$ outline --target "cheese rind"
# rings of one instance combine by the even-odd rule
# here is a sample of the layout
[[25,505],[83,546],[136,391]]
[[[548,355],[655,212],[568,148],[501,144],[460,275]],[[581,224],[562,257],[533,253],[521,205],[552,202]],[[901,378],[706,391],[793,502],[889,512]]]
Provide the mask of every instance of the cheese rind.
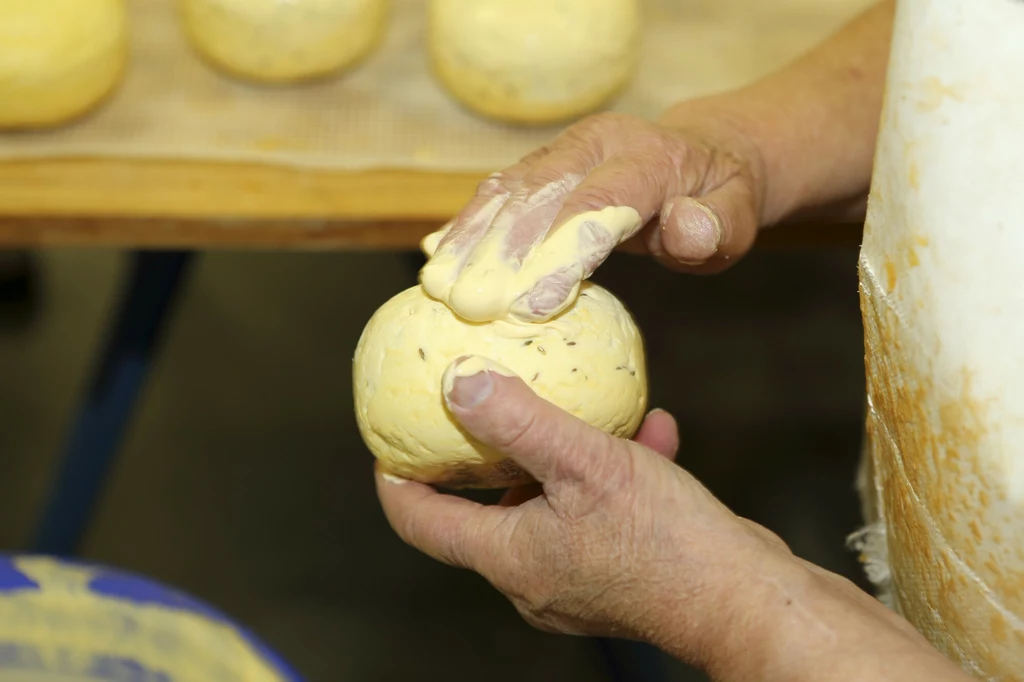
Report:
[[101,104],[120,82],[128,60],[129,36],[124,0],[0,0],[0,129],[42,128],[60,125],[82,116]]
[[586,281],[574,306],[544,325],[503,321],[481,324],[467,323],[417,285],[397,295],[380,307],[365,327],[352,360],[356,419],[363,438],[386,472],[403,478],[450,487],[498,488],[528,482],[531,478],[514,463],[470,437],[459,427],[445,405],[442,386],[447,368],[459,357],[474,356],[492,361],[521,378],[538,395],[603,431],[622,438],[632,437],[642,421],[647,403],[647,381],[642,336],[625,307],[610,292]]
[[638,0],[473,0],[430,0],[428,19],[429,54],[435,75],[454,98],[478,114],[502,121],[524,124],[551,124],[574,118],[601,108],[626,86],[638,62],[641,14]]
[[180,15],[184,29],[196,51],[216,68],[237,78],[266,83],[287,83],[323,77],[352,66],[368,55],[380,42],[386,30],[390,0],[179,0]]

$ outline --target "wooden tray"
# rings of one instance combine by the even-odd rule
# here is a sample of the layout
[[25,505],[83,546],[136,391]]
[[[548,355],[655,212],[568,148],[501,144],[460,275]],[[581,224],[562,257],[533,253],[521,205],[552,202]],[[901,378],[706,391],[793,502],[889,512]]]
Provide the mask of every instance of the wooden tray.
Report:
[[[378,52],[346,75],[321,84],[271,88],[239,84],[212,71],[193,54],[180,31],[172,0],[129,0],[133,34],[133,56],[128,77],[113,98],[92,116],[64,129],[44,133],[0,134],[0,243],[268,244],[353,242],[351,235],[327,237],[336,222],[372,224],[397,221],[437,224],[459,209],[484,174],[508,164],[551,138],[556,130],[512,128],[478,118],[457,106],[431,77],[426,61],[422,0],[396,0],[388,36]],[[677,100],[739,86],[783,64],[823,38],[868,4],[868,0],[647,0],[643,57],[639,74],[612,109],[652,117]],[[373,226],[353,243],[374,244]],[[71,225],[69,218],[89,219]]]

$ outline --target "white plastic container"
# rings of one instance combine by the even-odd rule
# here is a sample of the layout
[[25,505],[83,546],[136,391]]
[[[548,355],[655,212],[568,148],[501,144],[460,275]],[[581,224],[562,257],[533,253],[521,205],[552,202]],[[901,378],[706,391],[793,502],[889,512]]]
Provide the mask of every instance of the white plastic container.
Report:
[[888,561],[890,602],[947,655],[975,675],[992,680],[1024,680],[1024,434],[1024,2],[1013,0],[899,0],[885,104],[860,265],[869,397],[870,456],[865,498],[878,530],[873,557],[882,568]]

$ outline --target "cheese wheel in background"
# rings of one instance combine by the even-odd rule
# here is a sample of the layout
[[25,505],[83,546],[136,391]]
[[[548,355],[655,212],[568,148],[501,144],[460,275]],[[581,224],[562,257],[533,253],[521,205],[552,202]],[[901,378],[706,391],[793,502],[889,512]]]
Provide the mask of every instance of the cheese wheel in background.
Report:
[[501,121],[525,124],[549,124],[575,118],[601,108],[626,86],[638,61],[641,14],[638,0],[428,0],[428,43],[432,66],[437,78],[454,98],[474,112]]
[[454,488],[500,488],[528,482],[531,478],[504,456],[472,440],[456,423],[444,404],[442,378],[450,363],[469,354],[495,361],[518,376],[540,396],[609,434],[625,438],[633,437],[643,419],[647,401],[647,381],[642,337],[629,312],[610,292],[586,281],[576,302],[567,311],[547,323],[537,324],[500,321],[481,325],[465,322],[439,301],[429,298],[419,285],[398,294],[379,308],[363,331],[353,358],[354,403],[357,421],[363,439],[384,470],[403,478]]
[[218,69],[242,79],[267,83],[283,83],[307,80],[329,75],[353,65],[371,52],[381,39],[386,29],[390,0],[178,0],[183,27],[196,50]]
[[0,562],[0,680],[7,682],[96,682],[100,681],[174,682],[303,682],[296,670],[244,627],[224,614],[174,587],[111,567],[27,554],[1,555]]
[[873,580],[885,589],[887,600],[948,657],[981,680],[1024,681],[1024,362],[1024,283],[1020,269],[1024,250],[1024,200],[1020,186],[1024,173],[1024,3],[1001,0],[898,0],[887,85],[860,265],[867,371],[870,461],[865,463],[863,492],[870,526],[861,543]]
[[0,0],[0,128],[7,129],[50,127],[68,122],[98,106],[117,86],[125,69],[128,56],[128,29],[124,0]]

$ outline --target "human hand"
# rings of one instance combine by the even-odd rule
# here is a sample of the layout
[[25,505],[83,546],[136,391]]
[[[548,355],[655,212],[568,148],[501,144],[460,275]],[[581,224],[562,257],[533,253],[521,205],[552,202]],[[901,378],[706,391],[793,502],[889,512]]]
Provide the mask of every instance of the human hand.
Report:
[[750,248],[761,220],[763,163],[758,150],[734,120],[720,112],[696,114],[696,104],[666,115],[659,124],[628,115],[607,113],[589,117],[567,128],[552,143],[481,183],[475,196],[451,223],[424,240],[423,247],[430,259],[420,274],[425,290],[468,320],[483,322],[513,316],[527,322],[550,319],[573,301],[581,281],[589,277],[617,245],[630,241],[673,269],[703,273],[721,271]]
[[666,634],[686,631],[683,656],[697,662],[726,624],[739,615],[740,601],[732,598],[774,554],[788,556],[788,551],[774,535],[735,516],[673,461],[679,442],[674,419],[662,410],[650,413],[633,442],[616,439],[588,425],[537,396],[519,379],[488,371],[468,378],[455,378],[454,363],[444,377],[450,411],[474,437],[512,457],[538,481],[536,485],[511,489],[498,506],[485,506],[378,472],[378,493],[389,522],[402,538],[441,562],[478,571],[507,596],[528,622],[545,631],[642,639],[663,644]]
[[905,621],[842,578],[794,558],[783,542],[768,530],[733,514],[672,460],[680,443],[673,418],[660,410],[650,413],[633,442],[612,438],[538,397],[520,379],[489,371],[457,379],[455,361],[444,377],[445,397],[451,413],[474,438],[501,451],[534,476],[538,484],[510,490],[498,506],[486,506],[377,472],[378,495],[390,524],[402,539],[443,563],[479,572],[508,597],[527,621],[542,630],[571,634],[612,636],[647,641],[723,680],[844,682],[849,680],[963,682],[970,679],[944,659]]

